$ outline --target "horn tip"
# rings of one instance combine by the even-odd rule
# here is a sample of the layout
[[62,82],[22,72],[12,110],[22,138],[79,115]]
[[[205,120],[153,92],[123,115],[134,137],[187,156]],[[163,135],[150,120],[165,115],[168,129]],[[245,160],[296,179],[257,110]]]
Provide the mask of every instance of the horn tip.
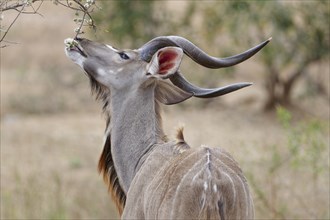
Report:
[[249,87],[253,85],[253,83],[252,82],[248,82],[248,84],[247,82],[245,87]]
[[252,85],[254,84],[251,82],[240,82],[242,83],[233,84],[235,85],[237,89],[236,90],[251,86]]
[[267,42],[269,42],[273,39],[272,38],[273,37],[268,38]]
[[243,83],[242,84],[242,88],[245,87],[252,86],[253,84],[253,82],[245,82]]

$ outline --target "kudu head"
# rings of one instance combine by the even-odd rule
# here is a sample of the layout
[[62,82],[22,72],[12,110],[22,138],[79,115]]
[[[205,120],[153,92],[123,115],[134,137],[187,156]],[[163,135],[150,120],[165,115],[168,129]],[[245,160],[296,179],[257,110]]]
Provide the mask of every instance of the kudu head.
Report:
[[[218,58],[210,56],[185,38],[174,36],[156,37],[138,49],[132,50],[121,50],[105,44],[95,42],[85,39],[78,38],[65,40],[66,50],[65,50],[68,57],[82,68],[93,81],[110,90],[125,90],[139,87],[149,85],[159,85],[160,100],[163,104],[173,104],[181,102],[193,96],[203,98],[207,98],[214,97],[226,94],[250,85],[252,83],[239,83],[215,89],[206,89],[195,86],[186,80],[181,74],[179,70],[180,64],[184,53],[197,63],[208,68],[219,68],[233,66],[246,60],[255,54],[267,44],[272,39],[270,39],[240,54],[231,57],[223,58]],[[168,78],[173,84],[164,82]]]

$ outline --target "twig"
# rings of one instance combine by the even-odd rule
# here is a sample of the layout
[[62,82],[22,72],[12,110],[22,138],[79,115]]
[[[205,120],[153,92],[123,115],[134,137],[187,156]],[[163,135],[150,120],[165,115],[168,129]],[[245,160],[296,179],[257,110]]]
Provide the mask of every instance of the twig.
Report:
[[[2,12],[9,10],[14,10],[18,11],[17,7],[18,8],[27,6],[30,4],[31,5],[36,2],[39,1],[43,2],[45,0],[33,0],[30,2],[26,1],[21,3],[12,4],[8,6],[2,6],[9,2],[10,1],[4,1],[0,6],[2,8],[0,8]],[[41,6],[42,2],[40,5]]]
[[[93,27],[92,28],[95,32],[96,27],[93,19],[91,15],[95,8],[95,0],[86,0],[85,4],[80,0],[74,0],[70,1],[70,0],[63,1],[59,0],[55,0],[54,3],[68,8],[77,12],[82,12],[83,14],[82,19],[77,19],[76,23],[80,25],[76,28],[75,33],[76,31],[75,38],[79,37],[78,35],[83,33],[81,29],[85,26]],[[10,23],[9,27],[5,30],[1,30],[0,26],[0,32],[4,32],[4,33],[0,40],[0,43],[5,42],[10,42],[4,40],[8,33],[11,28],[21,14],[37,14],[43,17],[43,15],[38,12],[40,8],[44,1],[45,0],[17,0],[14,4],[10,4],[8,0],[6,0],[0,3],[0,13],[10,10],[14,10],[18,12],[14,20]],[[41,2],[36,8],[32,5],[36,2]],[[4,45],[0,47],[2,49],[8,45]],[[25,10],[29,7],[32,8],[29,10]]]
[[[3,8],[1,8],[2,13],[3,12],[9,10],[17,10],[17,8],[24,6],[25,7],[26,6],[26,2],[24,3],[18,3],[8,6],[7,6]],[[4,1],[3,5],[5,3]]]
[[[42,17],[44,16],[38,12],[44,1],[45,0],[41,0],[41,1],[37,8],[35,9],[31,3],[31,8],[34,10],[31,12],[21,12],[24,14],[37,14]],[[32,1],[35,2],[37,1]]]
[[80,9],[79,8],[75,8],[71,6],[68,0],[67,1],[66,0],[67,4],[62,3],[61,1],[57,1],[56,4],[58,4],[71,9],[73,10],[80,11]]
[[84,23],[86,14],[87,14],[85,11],[80,25],[76,32],[76,34],[74,38],[77,38],[78,36],[81,32],[82,27]]
[[[82,12],[83,14],[83,18],[79,21],[76,23],[80,22],[79,26],[79,27],[75,29],[76,34],[75,37],[75,38],[80,34],[82,34],[82,30],[81,32],[83,26],[89,26],[93,28],[94,31],[96,27],[93,19],[90,13],[93,12],[93,8],[90,12],[89,10],[91,5],[90,5],[87,7],[84,5],[78,0],[73,0],[73,2],[79,7],[75,7],[68,1],[70,0],[66,0],[66,3],[64,3],[60,1],[56,1],[56,3],[65,7],[69,8],[78,12]],[[86,20],[86,15],[91,23],[89,24],[85,24]]]
[[[11,28],[18,18],[26,6],[27,4],[25,3],[22,7],[21,9],[13,21],[9,26],[7,30],[6,30],[4,34],[0,40],[0,42],[2,42],[8,33]],[[3,47],[2,45],[1,48]]]
[[[37,14],[41,16],[43,15],[39,13],[38,12],[38,11],[43,3],[44,0],[32,0],[31,2],[25,1],[21,3],[17,2],[16,4],[7,5],[8,3],[8,1],[1,3],[0,8],[0,12],[2,12],[10,10],[14,10],[18,12],[18,13],[14,19],[6,30],[0,30],[1,32],[5,32],[4,33],[0,40],[0,44],[2,42],[12,43],[14,42],[4,41],[4,40],[9,31],[17,20],[20,15],[23,14]],[[40,1],[40,3],[36,9],[34,8],[32,4],[38,1],[39,1]],[[30,7],[31,5],[32,11],[28,12],[24,11],[27,7]],[[3,48],[9,46],[7,45],[2,45],[0,48]]]

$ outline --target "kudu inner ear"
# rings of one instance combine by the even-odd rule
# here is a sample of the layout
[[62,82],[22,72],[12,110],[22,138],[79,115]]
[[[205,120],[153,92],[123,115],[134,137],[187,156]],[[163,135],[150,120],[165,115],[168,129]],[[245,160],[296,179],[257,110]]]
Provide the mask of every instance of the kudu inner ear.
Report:
[[168,78],[175,73],[178,69],[181,63],[183,55],[183,51],[181,48],[175,47],[166,47],[159,50],[153,55],[152,59],[148,65],[147,68],[147,74],[151,76],[166,79]]

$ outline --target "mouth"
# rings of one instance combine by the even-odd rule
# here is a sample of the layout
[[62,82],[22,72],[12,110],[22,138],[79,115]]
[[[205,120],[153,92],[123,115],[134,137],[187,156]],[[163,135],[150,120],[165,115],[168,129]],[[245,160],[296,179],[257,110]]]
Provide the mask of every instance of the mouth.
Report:
[[67,52],[76,52],[83,56],[83,57],[87,57],[87,55],[84,51],[83,47],[81,46],[77,40],[70,38],[68,38],[64,40],[65,48]]

